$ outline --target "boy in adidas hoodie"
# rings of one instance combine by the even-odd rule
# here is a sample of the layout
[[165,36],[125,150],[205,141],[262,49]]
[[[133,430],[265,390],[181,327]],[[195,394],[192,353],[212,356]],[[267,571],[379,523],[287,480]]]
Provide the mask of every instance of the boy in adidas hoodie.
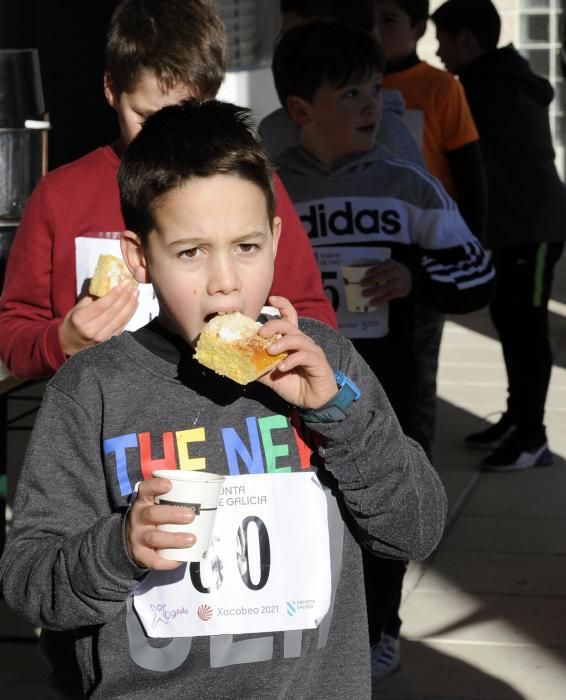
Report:
[[[414,164],[389,158],[374,142],[381,114],[380,90],[385,57],[375,38],[354,28],[331,22],[317,22],[285,32],[276,48],[272,65],[275,83],[281,103],[301,128],[301,145],[283,152],[276,161],[277,169],[305,225],[318,260],[325,287],[333,299],[341,331],[350,339],[381,381],[407,435],[415,434],[410,411],[416,400],[416,366],[413,351],[413,304],[417,301],[448,313],[467,313],[488,304],[495,274],[488,257],[461,217],[457,207],[438,181]],[[371,643],[374,648],[374,676],[382,674],[380,642],[392,640],[398,666],[399,605],[404,568],[401,563],[365,556]],[[352,312],[347,309],[343,267],[375,262],[360,283],[370,311],[363,313]]]

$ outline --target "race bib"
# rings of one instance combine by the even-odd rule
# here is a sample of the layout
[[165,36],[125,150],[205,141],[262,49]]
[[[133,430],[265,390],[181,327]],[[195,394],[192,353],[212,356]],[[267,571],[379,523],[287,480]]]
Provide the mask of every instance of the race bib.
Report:
[[156,638],[185,637],[268,632],[316,628],[329,610],[331,593],[330,553],[326,496],[315,474],[311,472],[282,474],[262,474],[227,477],[221,495],[210,548],[205,563],[183,564],[175,570],[166,572],[151,571],[134,592],[134,607],[148,636]]
[[[120,233],[110,234],[117,237],[79,237],[75,239],[77,295],[81,299],[88,291],[88,285],[95,271],[99,256],[103,254],[110,254],[123,259],[120,247]],[[138,308],[126,326],[125,330],[134,331],[145,325],[153,318],[158,316],[159,310],[158,303],[151,284],[139,284],[139,294]]]
[[370,311],[360,312],[350,311],[348,307],[344,268],[364,262],[372,261],[376,262],[386,260],[391,257],[391,249],[384,247],[337,247],[315,247],[315,255],[321,272],[324,289],[336,312],[340,332],[350,339],[371,338],[380,338],[389,334],[389,304],[385,304],[378,307],[370,307]]

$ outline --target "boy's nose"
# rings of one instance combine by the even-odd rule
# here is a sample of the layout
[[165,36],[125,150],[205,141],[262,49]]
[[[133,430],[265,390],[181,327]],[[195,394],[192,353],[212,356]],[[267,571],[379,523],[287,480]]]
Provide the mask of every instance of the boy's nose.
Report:
[[380,110],[381,104],[381,97],[378,95],[368,95],[365,101],[363,106],[363,110],[364,114],[371,114],[376,113]]
[[223,256],[211,260],[209,268],[208,291],[209,295],[222,294],[230,294],[240,289],[240,277],[236,268],[232,261]]

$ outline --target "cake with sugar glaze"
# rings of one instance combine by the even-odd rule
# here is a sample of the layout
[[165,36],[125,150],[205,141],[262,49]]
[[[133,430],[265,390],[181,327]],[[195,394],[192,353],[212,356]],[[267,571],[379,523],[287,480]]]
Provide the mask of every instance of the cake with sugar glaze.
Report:
[[262,324],[247,317],[238,311],[227,314],[221,314],[214,317],[203,327],[196,348],[195,359],[204,366],[243,385],[253,381],[275,367],[279,362],[287,357],[286,353],[275,355],[268,354],[266,350],[279,336],[264,338],[257,334]]

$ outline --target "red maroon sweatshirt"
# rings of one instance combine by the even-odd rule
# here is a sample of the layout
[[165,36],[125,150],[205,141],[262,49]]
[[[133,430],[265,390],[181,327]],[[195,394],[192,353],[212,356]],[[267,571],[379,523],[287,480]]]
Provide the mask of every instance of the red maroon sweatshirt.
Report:
[[[116,177],[120,161],[111,146],[105,146],[51,172],[42,179],[32,194],[11,248],[0,305],[0,358],[15,376],[32,379],[51,376],[67,360],[58,340],[58,328],[63,318],[77,302],[75,260],[75,238],[80,236],[117,237],[125,228],[120,209],[119,194]],[[299,315],[320,320],[336,329],[336,319],[332,308],[324,293],[320,275],[309,239],[279,178],[275,176],[277,203],[276,213],[283,221],[282,234],[276,258],[272,293],[287,297],[294,305]]]

